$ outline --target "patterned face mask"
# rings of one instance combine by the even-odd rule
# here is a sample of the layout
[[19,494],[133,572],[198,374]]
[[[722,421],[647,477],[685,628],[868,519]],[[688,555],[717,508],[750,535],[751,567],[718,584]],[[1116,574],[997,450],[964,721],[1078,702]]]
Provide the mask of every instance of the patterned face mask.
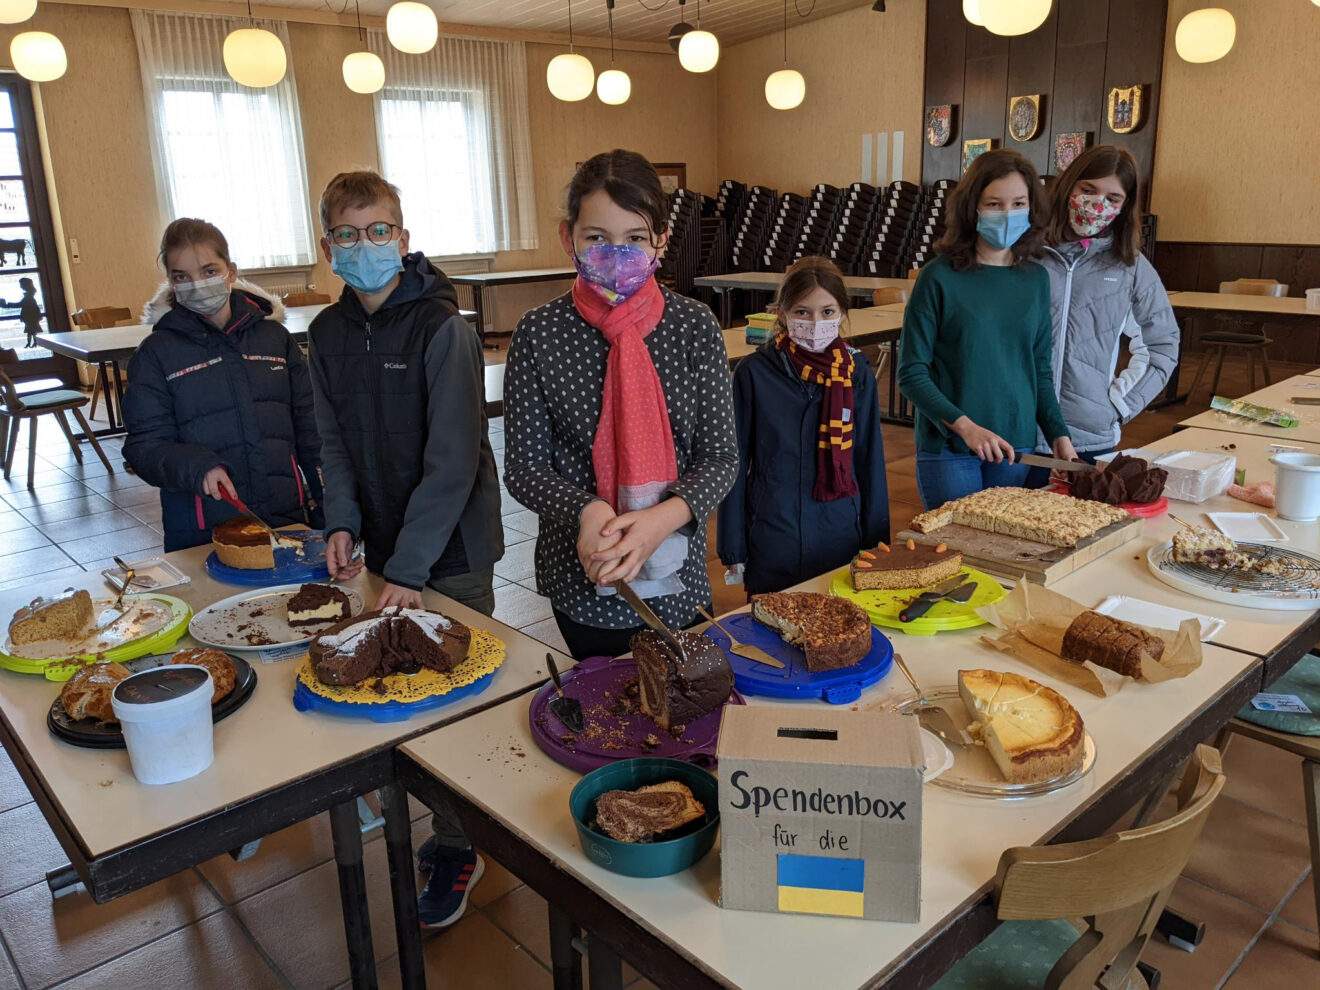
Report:
[[575,265],[581,277],[592,285],[610,305],[617,305],[634,295],[652,276],[660,264],[658,257],[649,255],[635,243],[618,245],[603,243],[588,246],[585,252],[574,255]]
[[788,330],[790,338],[799,346],[812,353],[822,353],[839,335],[841,319],[818,320],[798,319],[788,319]]
[[1069,219],[1071,227],[1078,236],[1086,238],[1097,236],[1105,231],[1121,212],[1123,205],[1110,203],[1105,196],[1073,192],[1069,199]]

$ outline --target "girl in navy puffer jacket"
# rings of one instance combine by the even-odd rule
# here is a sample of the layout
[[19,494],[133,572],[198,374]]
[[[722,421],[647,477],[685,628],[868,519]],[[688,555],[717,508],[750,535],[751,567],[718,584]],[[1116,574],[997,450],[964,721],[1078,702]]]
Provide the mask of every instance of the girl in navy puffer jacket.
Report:
[[320,443],[314,423],[312,388],[304,356],[281,323],[284,307],[251,283],[239,283],[223,233],[205,221],[184,218],[172,222],[163,234],[160,257],[169,281],[143,313],[154,329],[131,358],[123,413],[128,433],[124,448],[125,459],[144,480],[160,488],[166,551],[208,543],[212,526],[239,513],[220,498],[222,488],[234,493],[268,525],[307,524],[320,528]]

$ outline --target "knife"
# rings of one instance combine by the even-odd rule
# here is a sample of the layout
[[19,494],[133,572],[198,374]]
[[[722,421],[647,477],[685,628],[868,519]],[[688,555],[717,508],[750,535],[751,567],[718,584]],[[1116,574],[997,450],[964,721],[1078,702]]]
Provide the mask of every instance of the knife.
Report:
[[652,610],[626,581],[615,581],[613,586],[622,599],[628,603],[638,614],[649,628],[656,632],[677,655],[686,664],[686,656],[684,650],[676,635]]
[[1096,466],[1080,461],[1070,461],[1029,453],[1018,455],[1017,462],[1019,463],[1063,472],[1084,473],[1095,471]]
[[261,526],[266,529],[272,541],[277,541],[278,537],[274,530],[258,516],[234,493],[231,492],[222,484],[218,486],[222,500],[240,512],[252,518]]
[[923,616],[937,603],[945,600],[964,603],[970,599],[975,592],[977,585],[973,580],[947,591],[936,590],[919,595],[916,599],[900,612],[899,616],[900,622],[911,622]]

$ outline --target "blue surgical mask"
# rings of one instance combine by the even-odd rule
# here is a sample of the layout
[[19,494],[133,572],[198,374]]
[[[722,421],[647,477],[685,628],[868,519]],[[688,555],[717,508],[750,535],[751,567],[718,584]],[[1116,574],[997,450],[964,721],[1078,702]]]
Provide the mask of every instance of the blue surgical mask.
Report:
[[1031,226],[1030,212],[1027,208],[1005,211],[983,210],[978,212],[977,232],[988,245],[997,250],[1004,250],[1012,247]]
[[403,268],[398,239],[383,245],[375,244],[363,237],[351,246],[331,245],[332,271],[353,288],[364,293],[375,293],[384,288]]

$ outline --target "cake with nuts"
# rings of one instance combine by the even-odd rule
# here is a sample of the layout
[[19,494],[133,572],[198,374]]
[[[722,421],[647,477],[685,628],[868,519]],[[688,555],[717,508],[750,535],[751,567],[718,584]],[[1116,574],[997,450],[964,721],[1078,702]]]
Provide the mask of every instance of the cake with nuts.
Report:
[[778,632],[784,641],[803,650],[808,671],[815,672],[850,667],[858,662],[872,650],[872,632],[870,619],[862,609],[845,599],[812,592],[780,592],[752,596],[752,614],[759,621]]
[[911,526],[919,533],[932,533],[952,523],[983,531],[1016,537],[1048,545],[1070,548],[1113,524],[1131,519],[1124,510],[1096,501],[1087,501],[1047,491],[1018,488],[989,488],[952,501],[914,517]]
[[1256,573],[1267,576],[1280,576],[1284,570],[1283,561],[1274,557],[1247,553],[1231,538],[1217,531],[1204,527],[1190,526],[1177,531],[1172,538],[1172,557],[1177,562],[1197,565],[1213,570],[1223,570]]
[[910,540],[892,547],[881,542],[874,551],[862,550],[850,564],[850,575],[855,591],[913,589],[927,587],[957,575],[962,568],[962,554],[949,550],[944,543],[932,546]]

